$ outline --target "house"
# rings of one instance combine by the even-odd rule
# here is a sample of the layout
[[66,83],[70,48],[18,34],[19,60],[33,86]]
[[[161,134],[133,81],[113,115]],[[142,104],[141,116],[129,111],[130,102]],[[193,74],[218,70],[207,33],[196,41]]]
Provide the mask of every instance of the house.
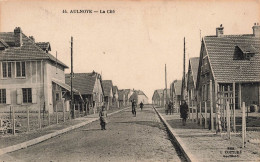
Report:
[[154,104],[155,104],[159,106],[163,106],[164,105],[163,102],[163,97],[164,99],[163,95],[163,91],[165,90],[161,89],[157,89],[156,91],[155,89],[153,96],[153,100]]
[[130,96],[130,101],[135,100],[137,104],[140,104],[142,102],[144,104],[148,104],[148,98],[143,91],[139,90],[134,90],[133,94]]
[[196,91],[197,93],[196,89],[196,85],[197,77],[199,62],[199,57],[194,57],[189,59],[188,71],[187,82],[187,87],[188,103],[187,103],[189,107],[192,107],[196,105],[197,104],[196,101],[196,94],[197,96]]
[[170,91],[172,95],[171,98],[173,101],[175,110],[178,112],[179,112],[179,110],[181,102],[181,94],[182,84],[182,80],[174,80],[171,84],[170,89],[171,87]]
[[[214,129],[214,124],[213,112],[220,112],[221,122],[225,122],[225,116],[227,108],[227,102],[231,103],[230,104],[231,113],[234,114],[235,110],[241,108],[243,101],[246,106],[255,105],[259,107],[260,95],[260,53],[259,55],[260,47],[260,27],[257,22],[253,27],[253,34],[228,35],[224,35],[224,28],[222,25],[216,28],[216,35],[203,37],[201,44],[200,56],[196,88],[198,92],[197,100],[202,106],[202,111],[207,106],[211,114],[211,128]],[[237,129],[233,124],[233,130]],[[235,124],[235,116],[233,122]]]
[[[91,73],[74,73],[73,79],[72,84],[73,82],[73,87],[79,91],[80,92],[85,104],[87,104],[86,106],[90,108],[93,108],[94,112],[95,113],[97,109],[103,105],[104,97],[104,92],[102,84],[102,76],[94,71]],[[69,74],[65,74],[66,78],[65,80],[66,84],[71,85],[71,75]],[[76,100],[76,104],[77,106],[77,102]]]
[[[29,37],[25,35],[20,27],[16,27],[13,32],[0,32],[0,65],[0,107],[1,111],[10,108],[11,105],[16,109],[23,111],[27,108],[31,110],[44,110],[53,113],[54,110],[63,108],[63,104],[67,109],[69,108],[70,92],[70,86],[65,84],[65,77],[64,70],[69,67],[50,54],[51,46],[49,42],[35,42],[34,36]],[[74,89],[73,91],[79,95],[78,91]]]
[[108,108],[108,110],[111,105],[112,107],[113,92],[113,85],[112,80],[103,80],[102,83],[104,90],[104,99],[105,103],[109,106]]
[[113,86],[112,90],[113,94],[113,97],[112,102],[114,107],[119,108],[118,94],[118,87],[117,86]]
[[231,106],[235,105],[235,109],[240,108],[244,101],[247,107],[253,104],[259,106],[260,97],[260,53],[259,55],[260,47],[260,27],[257,22],[253,27],[253,34],[228,35],[224,35],[224,28],[222,25],[216,28],[216,35],[203,37],[201,45],[198,73],[197,83],[196,87],[198,91],[198,102],[205,102],[216,110],[216,104],[219,104],[222,109],[226,101],[232,104]]
[[123,89],[125,93],[125,106],[127,106],[131,105],[131,102],[130,97],[133,93],[133,90],[129,89]]
[[124,90],[119,90],[118,93],[119,108],[120,107],[126,106],[125,105],[125,94]]

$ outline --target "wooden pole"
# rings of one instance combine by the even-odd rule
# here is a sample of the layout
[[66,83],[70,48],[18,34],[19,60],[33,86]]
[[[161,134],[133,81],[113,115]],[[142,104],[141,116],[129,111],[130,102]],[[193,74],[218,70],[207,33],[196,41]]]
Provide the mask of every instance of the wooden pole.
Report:
[[242,109],[242,148],[244,148],[246,143],[246,121],[245,106],[245,102],[243,102]]
[[70,114],[73,119],[74,119],[74,115],[75,111],[74,112],[73,104],[75,107],[74,103],[74,99],[73,88],[73,76],[74,78],[73,69],[73,37],[71,37],[71,103],[70,107],[71,105],[70,110],[71,114]]
[[50,125],[50,108],[48,106],[48,125]]
[[27,113],[27,132],[31,131],[30,130],[30,123],[29,120],[30,122],[29,115],[29,110],[28,106],[26,107]]
[[226,107],[227,121],[227,129],[228,139],[231,139],[231,134],[230,119],[230,104],[228,100],[226,103]]
[[235,105],[236,105],[235,102],[236,104],[235,99],[235,82],[233,82],[233,131],[236,132],[236,114]]
[[239,103],[239,109],[241,109],[242,105],[242,98],[241,87],[241,83],[239,83],[238,97],[238,103],[239,101],[238,105]]
[[12,116],[13,124],[12,122],[13,126],[12,128],[13,128],[12,132],[14,136],[16,132],[15,131],[16,124],[15,123],[15,110],[13,106],[12,107]]
[[212,104],[215,104],[215,127],[217,130],[218,126],[217,128],[218,118],[218,114],[217,116],[218,108],[217,110],[218,106],[218,86],[216,81],[215,79],[214,86],[214,95],[215,99],[214,97],[214,103]]
[[58,124],[58,112],[57,103],[55,107],[56,111],[56,124]]
[[200,112],[200,126],[202,126],[202,105],[200,100],[200,106],[199,104],[200,108],[199,106]]
[[191,99],[191,103],[192,113],[192,122],[194,122],[194,112],[193,103]]
[[38,119],[39,128],[41,129],[42,128],[41,119],[41,106],[39,106]]
[[165,104],[169,103],[168,102],[167,88],[167,68],[165,63],[165,86],[166,92],[166,96],[165,100],[166,98],[166,103]]
[[210,86],[209,84],[210,88],[209,86],[210,90],[210,118],[211,116],[210,120],[211,126],[211,130],[214,130],[214,121],[213,112],[214,114],[213,109],[213,99],[212,84],[212,80],[210,80]]
[[63,121],[64,123],[66,119],[65,118],[65,112],[64,99],[62,99],[62,103],[63,111]]
[[207,102],[205,100],[205,128],[209,127],[208,126],[207,121]]

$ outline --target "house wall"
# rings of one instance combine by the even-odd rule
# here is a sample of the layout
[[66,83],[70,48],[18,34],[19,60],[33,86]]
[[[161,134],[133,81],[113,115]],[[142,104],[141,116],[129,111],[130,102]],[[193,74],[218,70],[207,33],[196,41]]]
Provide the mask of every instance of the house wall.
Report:
[[242,102],[245,102],[246,106],[250,106],[251,104],[255,104],[259,106],[259,86],[260,84],[258,83],[243,83],[245,84],[241,84],[241,92]]
[[[16,63],[12,61],[11,65],[12,77],[10,78],[3,78],[2,71],[2,61],[0,68],[1,75],[0,76],[0,89],[6,89],[7,93],[7,104],[0,104],[0,111],[4,111],[9,110],[11,105],[16,109],[20,111],[25,111],[27,107],[31,110],[39,110],[39,109],[43,110],[44,106],[47,111],[50,107],[50,112],[53,112],[53,108],[52,99],[53,101],[52,92],[52,79],[56,79],[60,81],[65,82],[64,68],[58,66],[56,75],[56,68],[52,62],[48,61],[38,61],[26,61],[25,66],[26,76],[22,78],[16,78]],[[23,103],[22,94],[22,88],[32,88],[32,103]],[[45,101],[45,106],[44,104]]]
[[99,106],[103,105],[104,98],[102,97],[104,96],[101,84],[100,79],[96,78],[96,81],[94,85],[93,94],[96,94],[92,96],[94,97],[93,98],[95,102],[96,107],[97,106]]
[[143,104],[148,104],[148,98],[144,95],[138,95],[138,100],[137,104],[141,104],[139,103],[143,102]]

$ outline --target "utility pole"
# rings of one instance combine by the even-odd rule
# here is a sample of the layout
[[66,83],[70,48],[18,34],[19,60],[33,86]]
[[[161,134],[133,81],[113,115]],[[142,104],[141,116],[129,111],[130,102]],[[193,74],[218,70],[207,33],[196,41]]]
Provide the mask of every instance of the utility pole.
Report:
[[73,37],[71,37],[71,101],[70,110],[72,119],[74,119],[74,106],[73,108],[74,104],[74,100],[73,87],[73,75],[74,77],[73,70]]
[[185,90],[185,36],[184,38],[184,49],[183,64],[183,73],[182,84],[181,99],[184,100],[185,100],[185,92],[184,94]]
[[167,74],[166,63],[165,66],[165,81],[166,95],[166,105],[168,100],[167,91]]

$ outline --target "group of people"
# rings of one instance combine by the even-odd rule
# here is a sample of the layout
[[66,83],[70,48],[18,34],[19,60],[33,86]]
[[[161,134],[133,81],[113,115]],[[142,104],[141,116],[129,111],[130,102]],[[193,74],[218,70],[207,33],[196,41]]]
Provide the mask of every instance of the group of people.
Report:
[[[136,110],[137,104],[135,100],[132,100],[132,113],[134,116],[135,118],[136,116]],[[142,101],[140,104],[141,112],[142,110],[144,105]]]
[[[99,111],[99,116],[100,120],[101,130],[106,130],[106,127],[105,129],[107,122],[107,113],[105,105],[104,104],[101,108],[100,113]],[[132,103],[132,113],[134,116],[135,118],[136,116],[136,110],[137,104],[135,100],[133,100]],[[141,112],[144,106],[143,101],[142,103],[141,101],[140,106]]]
[[[182,118],[182,122],[185,127],[186,124],[186,120],[188,116],[189,111],[188,106],[185,100],[182,100],[180,107],[180,117]],[[165,113],[166,115],[170,114],[170,116],[173,112],[173,103],[174,102],[170,101],[166,104],[165,105]]]

